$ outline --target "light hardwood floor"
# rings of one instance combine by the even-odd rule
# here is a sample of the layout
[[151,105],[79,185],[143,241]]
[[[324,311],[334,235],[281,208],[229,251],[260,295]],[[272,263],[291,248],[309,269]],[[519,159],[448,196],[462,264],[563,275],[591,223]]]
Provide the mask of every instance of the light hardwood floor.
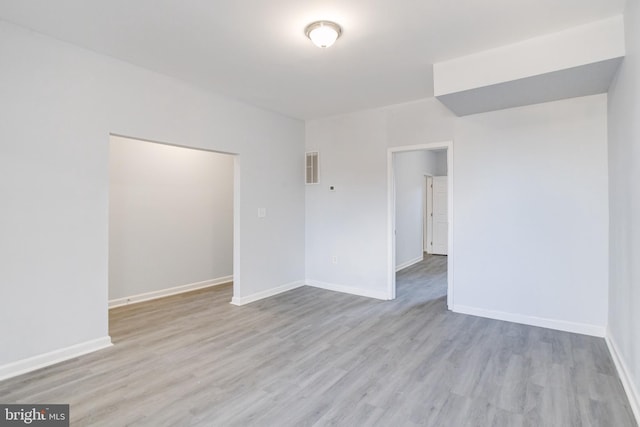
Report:
[[116,346],[0,383],[0,401],[4,403],[70,403],[72,425],[118,426],[131,425],[166,426],[200,425],[207,426],[415,426],[636,426],[606,345],[602,339],[451,313],[446,310],[446,257],[432,257],[399,273],[396,301],[380,301],[305,287],[242,307],[230,306],[231,287],[227,285],[111,310],[109,331]]

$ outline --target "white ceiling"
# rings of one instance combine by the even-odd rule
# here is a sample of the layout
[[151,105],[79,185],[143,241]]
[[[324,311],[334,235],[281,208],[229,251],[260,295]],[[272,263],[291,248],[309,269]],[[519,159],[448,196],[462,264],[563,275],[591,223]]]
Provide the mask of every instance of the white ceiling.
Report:
[[[515,42],[538,35],[557,31],[622,13],[624,0],[278,0],[0,0],[0,18],[104,54],[181,79],[207,89],[297,118],[308,119],[403,102],[433,96],[432,63]],[[306,24],[319,19],[334,20],[343,26],[343,35],[333,47],[321,50],[312,45],[303,32]]]

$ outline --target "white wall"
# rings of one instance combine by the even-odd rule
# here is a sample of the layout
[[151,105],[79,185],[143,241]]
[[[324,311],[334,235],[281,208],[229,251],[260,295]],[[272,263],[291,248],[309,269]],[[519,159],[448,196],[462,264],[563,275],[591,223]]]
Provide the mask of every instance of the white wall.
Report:
[[628,388],[634,389],[636,417],[640,418],[640,229],[640,12],[640,2],[636,0],[628,0],[625,15],[626,42],[627,56],[614,83],[609,94],[609,167],[610,248],[609,257],[610,262],[609,321],[609,337],[615,347],[628,375]]
[[[304,279],[304,187],[303,183],[304,123],[208,93],[181,82],[5,23],[0,21],[0,191],[4,205],[0,211],[0,329],[0,368],[5,364],[107,336],[108,182],[109,133],[239,154],[241,251],[240,266],[241,297]],[[267,207],[268,217],[257,219],[257,207]]]
[[[320,150],[323,161],[321,166],[323,178],[344,188],[342,195],[329,193],[324,187],[307,187],[307,279],[337,284],[366,293],[384,294],[386,283],[387,245],[385,160],[387,147],[453,140],[454,178],[454,281],[454,304],[487,316],[508,313],[513,320],[532,323],[541,318],[553,320],[546,325],[600,334],[606,324],[607,298],[607,206],[606,96],[599,95],[461,118],[456,118],[434,99],[307,122],[307,147]],[[331,251],[341,252],[347,261],[336,266],[330,264]]]
[[435,167],[434,176],[448,176],[447,154],[447,150],[436,150],[432,152],[435,156],[434,163],[435,161]]
[[490,312],[516,314],[532,320],[539,318],[557,320],[556,327],[571,328],[572,323],[586,333],[603,334],[607,313],[607,246],[608,238],[606,122],[606,95],[592,96],[466,117],[459,120],[455,140],[454,216],[455,280],[454,304],[457,308],[470,307]]
[[[386,167],[386,119],[383,113],[375,110],[337,118],[306,122],[307,151],[320,151],[320,184],[306,186],[306,257],[307,281],[328,286],[360,289],[369,296],[384,297],[386,266],[385,262],[386,246],[386,237],[384,233],[371,232],[386,227],[386,193],[380,190],[386,188],[386,177],[383,172]],[[329,192],[329,185],[335,185],[337,191]],[[337,256],[337,265],[332,262],[332,256]]]
[[215,279],[228,280],[233,271],[233,156],[213,152],[159,144],[122,137],[111,136],[109,159],[109,300],[117,299]]
[[403,268],[423,258],[423,231],[425,194],[425,176],[439,176],[446,175],[446,151],[435,151],[421,150],[417,151],[399,152],[394,155],[394,160],[396,199],[396,268]]
[[[379,109],[363,111],[347,115],[306,122],[306,139],[307,149],[320,151],[320,167],[321,185],[306,187],[306,265],[307,281],[315,285],[342,290],[383,299],[387,298],[387,278],[389,274],[387,260],[387,183],[386,168],[388,147],[422,144],[426,142],[451,139],[454,115],[432,97],[426,100]],[[337,192],[329,192],[328,185],[336,184]],[[338,256],[338,264],[333,264],[330,259],[334,255]]]

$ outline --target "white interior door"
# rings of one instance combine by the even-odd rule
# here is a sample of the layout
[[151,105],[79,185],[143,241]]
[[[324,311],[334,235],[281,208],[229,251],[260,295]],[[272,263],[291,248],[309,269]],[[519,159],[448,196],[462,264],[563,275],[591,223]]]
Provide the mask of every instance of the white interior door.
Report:
[[424,236],[423,249],[425,253],[432,254],[433,252],[433,243],[432,239],[433,231],[433,176],[425,176],[426,183],[425,190],[424,225]]
[[433,225],[432,246],[433,254],[443,255],[447,255],[448,251],[448,196],[447,191],[448,187],[446,175],[438,177],[433,177]]

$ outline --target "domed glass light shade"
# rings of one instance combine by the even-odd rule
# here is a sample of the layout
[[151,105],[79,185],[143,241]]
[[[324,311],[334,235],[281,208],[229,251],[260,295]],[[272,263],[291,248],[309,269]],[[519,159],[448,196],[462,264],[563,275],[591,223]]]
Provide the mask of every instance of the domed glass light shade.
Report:
[[340,37],[342,31],[339,25],[330,21],[318,21],[310,24],[306,27],[305,32],[306,36],[317,46],[321,48],[327,48],[334,44],[336,40]]

